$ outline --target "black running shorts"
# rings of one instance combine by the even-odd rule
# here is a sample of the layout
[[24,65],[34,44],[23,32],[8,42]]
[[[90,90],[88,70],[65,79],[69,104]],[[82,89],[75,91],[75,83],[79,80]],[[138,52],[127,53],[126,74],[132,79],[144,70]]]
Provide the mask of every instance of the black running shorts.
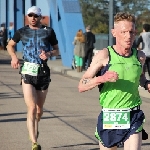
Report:
[[25,84],[29,84],[33,85],[33,88],[34,86],[36,90],[46,90],[49,86],[50,81],[51,83],[50,74],[50,70],[48,66],[46,65],[48,64],[41,64],[39,68],[39,71],[37,76],[33,76],[26,74],[21,74],[21,72],[22,66],[21,66],[20,70],[21,78],[22,81],[22,78]]
[[103,129],[103,113],[102,111],[98,117],[98,121],[96,130],[95,135],[96,137],[105,147],[110,148],[116,146],[121,142],[125,142],[130,136],[130,135],[135,134],[142,131],[143,125],[144,119],[145,121],[145,116],[142,110],[132,110],[130,114],[130,128],[128,129]]

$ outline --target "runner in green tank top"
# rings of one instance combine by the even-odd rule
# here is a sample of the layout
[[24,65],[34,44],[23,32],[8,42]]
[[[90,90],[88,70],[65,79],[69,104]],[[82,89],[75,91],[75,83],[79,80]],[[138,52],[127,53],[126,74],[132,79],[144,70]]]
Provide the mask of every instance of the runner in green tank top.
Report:
[[[117,53],[113,48],[113,47],[108,46],[108,51],[110,56],[108,64],[110,65],[108,70],[112,71],[116,71],[118,73],[119,79],[115,82],[106,82],[101,90],[100,99],[100,104],[105,108],[132,108],[141,104],[141,101],[138,90],[139,83],[141,72],[142,74],[142,69],[141,64],[137,58],[137,51],[136,49],[132,49],[132,51],[131,56],[122,56]],[[107,100],[107,101],[105,100],[106,98]],[[137,74],[134,73],[136,72]],[[119,86],[122,85],[124,86]]]
[[116,39],[116,45],[110,46],[99,51],[99,53],[95,55],[90,66],[81,79],[78,87],[80,92],[84,92],[92,89],[98,86],[100,93],[100,105],[102,106],[102,110],[99,115],[95,135],[99,141],[100,150],[116,150],[119,143],[122,142],[124,143],[124,148],[127,150],[141,150],[142,136],[143,123],[145,118],[144,114],[142,110],[140,110],[140,106],[142,102],[138,92],[138,88],[139,84],[143,87],[150,92],[150,82],[145,77],[142,70],[145,59],[145,54],[141,51],[136,50],[131,48],[135,38],[135,16],[125,12],[120,12],[115,15],[114,20],[114,27],[112,30],[112,34]]

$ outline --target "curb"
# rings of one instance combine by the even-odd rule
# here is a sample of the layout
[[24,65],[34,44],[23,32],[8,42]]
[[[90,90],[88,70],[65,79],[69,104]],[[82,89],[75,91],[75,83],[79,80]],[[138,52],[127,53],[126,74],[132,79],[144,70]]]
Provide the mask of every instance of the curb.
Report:
[[73,70],[67,67],[61,66],[53,66],[51,65],[51,61],[49,61],[48,64],[50,69],[57,72],[61,73],[62,75],[66,75],[72,77],[79,78],[80,79],[81,78],[85,71],[79,73],[75,71],[77,70]]

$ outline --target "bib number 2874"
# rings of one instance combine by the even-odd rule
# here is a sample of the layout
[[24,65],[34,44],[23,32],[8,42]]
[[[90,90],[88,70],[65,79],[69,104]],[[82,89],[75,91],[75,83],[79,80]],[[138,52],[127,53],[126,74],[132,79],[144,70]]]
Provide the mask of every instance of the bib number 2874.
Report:
[[121,112],[117,111],[103,111],[103,129],[125,129],[130,128],[130,111],[119,111]]

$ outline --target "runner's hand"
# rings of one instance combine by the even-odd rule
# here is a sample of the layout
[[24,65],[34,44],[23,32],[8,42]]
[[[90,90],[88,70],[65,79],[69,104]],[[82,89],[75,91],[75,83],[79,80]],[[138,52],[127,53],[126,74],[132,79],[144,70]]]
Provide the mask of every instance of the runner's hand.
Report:
[[17,69],[18,69],[18,68],[20,65],[18,58],[15,56],[13,56],[11,62],[11,64],[12,68]]
[[46,53],[45,51],[41,50],[41,52],[39,56],[42,60],[46,60],[47,59],[50,57],[50,53],[48,52]]
[[106,73],[101,77],[103,77],[103,81],[104,83],[107,82],[116,82],[117,79],[118,81],[118,77],[119,78],[117,73],[114,71],[106,71]]
[[147,85],[148,89],[147,89],[150,94],[150,84],[149,84]]

